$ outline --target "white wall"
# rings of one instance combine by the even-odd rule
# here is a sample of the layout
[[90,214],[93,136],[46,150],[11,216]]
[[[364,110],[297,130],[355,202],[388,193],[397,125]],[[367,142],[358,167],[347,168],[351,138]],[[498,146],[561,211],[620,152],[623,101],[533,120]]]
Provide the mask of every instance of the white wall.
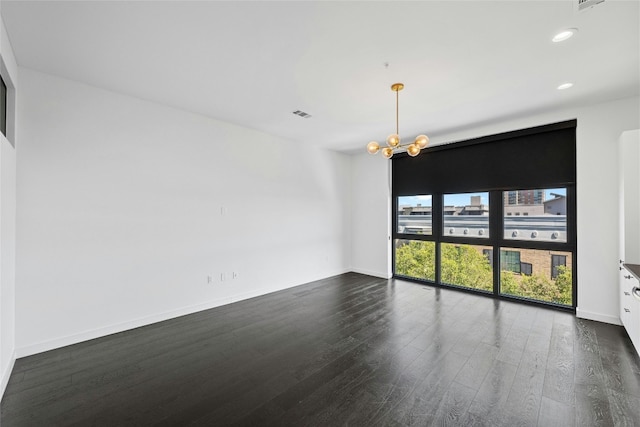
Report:
[[[472,127],[431,138],[433,144],[446,143],[577,118],[577,213],[578,241],[577,269],[578,299],[577,316],[610,323],[619,324],[617,291],[618,243],[618,140],[622,131],[640,128],[640,100],[637,96],[624,99],[573,109],[534,114],[528,117]],[[373,228],[386,229],[388,218],[375,218],[376,224],[368,224],[367,230],[355,228],[352,237],[354,243],[353,254],[353,267],[359,268],[358,260],[365,260],[371,257],[380,259],[380,248],[362,244],[369,240],[368,230]],[[380,200],[377,187],[367,191],[367,186],[362,186],[359,191],[354,191],[352,202],[354,206],[368,203],[373,199]]]
[[625,131],[620,137],[619,144],[619,185],[618,190],[620,207],[619,224],[619,259],[631,264],[640,264],[640,174],[638,167],[640,160],[640,129]]
[[391,277],[390,252],[390,225],[391,221],[390,210],[390,162],[379,155],[373,156],[365,152],[365,153],[352,156],[351,169],[351,177],[353,194],[352,215],[351,219],[352,241],[351,263],[353,271],[385,278]]
[[[350,264],[350,156],[313,148],[241,127],[21,68],[19,113],[20,149],[17,167],[17,251],[16,334],[18,357],[160,320],[281,289],[348,271]],[[212,275],[214,283],[207,283],[207,275]]]
[[2,21],[2,16],[0,10],[0,72],[8,89],[7,138],[0,134],[0,396],[2,396],[8,381],[15,359],[15,250],[16,172],[16,155],[14,147],[16,141],[15,118],[15,100],[17,84],[17,67],[12,49]]

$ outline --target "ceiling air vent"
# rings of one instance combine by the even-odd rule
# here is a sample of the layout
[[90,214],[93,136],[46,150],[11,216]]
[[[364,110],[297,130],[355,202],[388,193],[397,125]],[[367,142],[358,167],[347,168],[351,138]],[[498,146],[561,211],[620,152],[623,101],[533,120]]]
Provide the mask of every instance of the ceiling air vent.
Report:
[[305,112],[300,110],[297,110],[292,113],[295,115],[297,115],[303,118],[308,118],[312,117],[311,115]]
[[577,0],[577,8],[578,12],[586,10],[594,6],[603,2],[605,1],[603,0]]

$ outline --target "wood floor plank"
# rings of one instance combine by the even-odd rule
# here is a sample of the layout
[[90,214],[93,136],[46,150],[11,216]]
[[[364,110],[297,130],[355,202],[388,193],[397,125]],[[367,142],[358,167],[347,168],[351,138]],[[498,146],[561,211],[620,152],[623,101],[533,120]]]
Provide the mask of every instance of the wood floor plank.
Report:
[[542,427],[564,427],[576,425],[575,420],[575,408],[572,403],[570,404],[558,402],[545,396],[543,396],[541,401],[540,414],[538,419],[537,426]]
[[475,397],[467,411],[461,418],[461,425],[476,426],[498,426],[506,417],[510,410],[507,406],[507,400],[515,378],[517,370],[517,366],[495,360],[493,365],[485,377]]
[[577,384],[575,393],[576,425],[602,426],[610,426],[614,425],[606,389],[603,385],[597,384]]
[[391,420],[406,425],[428,425],[434,421],[438,409],[447,391],[466,360],[464,356],[451,352],[444,357],[435,358],[433,353],[427,352],[424,353],[432,367],[429,373],[421,382],[419,378],[410,393],[393,407],[380,421],[383,426]]
[[454,381],[448,389],[443,398],[434,416],[435,424],[445,426],[457,426],[461,425],[463,415],[466,413],[476,394],[477,390]]
[[474,389],[477,391],[483,382],[485,377],[493,365],[500,350],[496,347],[482,343],[477,347],[475,352],[469,356],[467,361],[456,377],[455,381],[461,384]]
[[571,328],[565,325],[553,324],[552,335],[544,382],[543,393],[544,396],[555,401],[573,405],[574,397],[574,373],[573,350],[573,340],[571,334]]
[[640,426],[640,398],[622,393],[608,388],[607,392],[609,404],[609,409],[615,426]]

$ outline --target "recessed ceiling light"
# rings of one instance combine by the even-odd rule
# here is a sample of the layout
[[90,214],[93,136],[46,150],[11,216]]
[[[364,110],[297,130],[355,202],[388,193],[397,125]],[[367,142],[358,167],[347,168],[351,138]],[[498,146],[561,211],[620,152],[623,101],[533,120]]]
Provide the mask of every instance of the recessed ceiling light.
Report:
[[575,28],[569,28],[555,35],[552,39],[553,42],[561,42],[566,40],[573,36],[578,30]]
[[564,90],[572,87],[573,85],[573,83],[568,83],[570,82],[562,84],[557,87],[558,90]]

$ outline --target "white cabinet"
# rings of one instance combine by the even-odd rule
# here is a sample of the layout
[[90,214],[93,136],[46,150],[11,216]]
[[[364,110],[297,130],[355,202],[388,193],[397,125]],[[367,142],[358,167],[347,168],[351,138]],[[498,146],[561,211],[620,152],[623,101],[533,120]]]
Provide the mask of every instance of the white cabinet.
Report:
[[620,292],[619,296],[620,300],[620,319],[637,351],[640,356],[640,281],[632,274],[631,269],[640,270],[640,266],[633,266],[625,265],[624,269],[620,270],[619,283]]

